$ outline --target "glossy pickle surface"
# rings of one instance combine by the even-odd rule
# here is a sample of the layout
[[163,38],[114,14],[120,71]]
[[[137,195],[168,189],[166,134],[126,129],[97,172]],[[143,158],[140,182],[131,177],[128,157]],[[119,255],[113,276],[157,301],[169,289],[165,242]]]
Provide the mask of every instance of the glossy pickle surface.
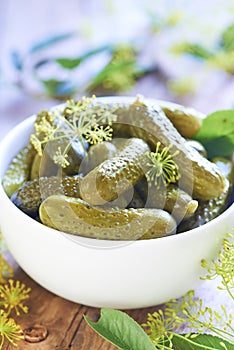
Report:
[[[8,195],[11,196],[15,189],[24,197],[23,201],[19,200],[20,205],[15,201],[16,205],[26,208],[25,212],[33,216],[41,204],[42,221],[52,227],[67,232],[80,235],[102,239],[119,239],[124,240],[154,238],[164,236],[170,234],[175,233],[176,229],[175,219],[169,214],[165,210],[173,213],[174,206],[173,201],[177,204],[182,203],[196,202],[186,191],[187,187],[190,193],[190,186],[185,186],[181,189],[175,186],[169,186],[168,192],[167,206],[162,208],[156,203],[153,208],[123,209],[114,208],[110,209],[93,208],[89,205],[102,205],[104,202],[98,202],[93,194],[92,187],[87,191],[87,184],[80,177],[76,185],[70,178],[70,176],[65,177],[61,188],[57,185],[52,185],[53,190],[47,192],[48,196],[43,198],[40,194],[41,191],[36,171],[34,177],[36,181],[23,185],[29,178],[35,156],[35,152],[30,145],[30,151],[23,162],[24,166],[19,166],[17,172],[13,173],[9,178],[13,178],[13,184],[9,181],[8,176],[14,168],[15,160],[10,165],[4,178],[3,184]],[[152,148],[152,143],[159,140],[166,145],[170,142],[176,147],[177,143],[179,144],[179,151],[183,153],[183,156],[177,159],[183,171],[181,183],[187,178],[186,171],[183,167],[188,160],[192,166],[195,176],[200,177],[195,182],[195,190],[193,190],[192,196],[195,194],[195,198],[199,197],[199,206],[197,212],[197,217],[201,211],[201,203],[207,206],[207,211],[212,205],[214,215],[207,219],[205,214],[202,224],[206,222],[219,214],[226,204],[227,198],[227,190],[226,174],[222,174],[216,166],[201,155],[197,155],[197,151],[191,151],[191,148],[183,145],[184,140],[175,128],[168,123],[167,119],[159,109],[159,113],[157,108],[153,110],[143,106],[143,117],[137,126],[125,128],[125,136],[128,135],[134,139],[127,140],[123,149],[130,144],[136,142],[132,148],[131,153],[127,152],[126,164],[122,167],[122,176],[117,167],[117,171],[109,184],[104,181],[99,189],[103,200],[108,203],[129,189],[134,187],[145,176],[138,164],[139,158],[144,153],[148,151],[147,142]],[[95,235],[91,233],[94,222],[85,222],[83,217],[75,219],[80,224],[72,225],[72,219],[68,216],[66,221],[70,224],[64,228],[64,220],[61,221],[58,227],[51,225],[51,220],[45,213],[45,205],[61,207],[68,202],[74,212],[78,214],[86,211],[90,213],[91,217],[95,217]],[[118,115],[121,129],[124,115],[126,118],[126,109],[130,112],[127,118],[128,122],[132,120],[133,117],[137,119],[142,112],[142,106],[133,105],[128,108],[121,107]],[[94,170],[95,174],[95,182],[97,177],[97,168],[101,168],[105,162],[111,164],[109,169],[114,169],[117,164],[115,150],[110,146],[111,151],[109,155],[100,160],[102,164],[98,165],[85,176],[89,179],[93,177],[89,174]],[[184,221],[184,229],[179,228],[179,232],[198,226],[195,210],[187,217],[192,217],[195,226],[186,224],[192,219]],[[127,175],[127,183],[117,192],[115,187],[118,183],[119,179],[126,179]],[[115,227],[117,222],[125,223],[127,217],[126,226],[128,228],[123,230],[123,235],[121,229]],[[142,127],[142,120],[145,124],[147,130],[152,129],[148,136]],[[80,186],[83,187],[83,199],[87,200],[90,204],[80,199]],[[17,179],[17,174],[23,168],[23,180]],[[200,194],[204,189],[210,179],[209,189],[205,189],[205,194]],[[57,180],[49,179],[48,183],[58,184]],[[24,149],[15,157],[22,159],[21,153],[25,154]],[[33,197],[33,193],[37,193],[35,202],[29,200]],[[143,223],[148,227],[148,231],[140,228]],[[31,190],[24,192],[25,188],[31,185]],[[106,227],[103,221],[103,215],[106,215]],[[41,183],[46,186],[46,180],[40,179]],[[9,182],[11,186],[11,191],[7,190]],[[157,130],[157,138],[155,138],[154,130]],[[231,186],[229,183],[228,192],[229,194]],[[58,216],[55,210],[52,215]],[[147,226],[147,222],[151,223],[151,227]],[[138,142],[141,147],[135,147]],[[153,226],[152,219],[156,220]],[[216,193],[211,192],[212,187]],[[117,155],[122,152],[124,150],[120,150]],[[143,203],[141,202],[138,197],[138,203]],[[82,226],[82,231],[78,231]],[[18,185],[14,184],[14,180]],[[102,227],[105,227],[102,232]],[[160,116],[158,119],[158,112]]]

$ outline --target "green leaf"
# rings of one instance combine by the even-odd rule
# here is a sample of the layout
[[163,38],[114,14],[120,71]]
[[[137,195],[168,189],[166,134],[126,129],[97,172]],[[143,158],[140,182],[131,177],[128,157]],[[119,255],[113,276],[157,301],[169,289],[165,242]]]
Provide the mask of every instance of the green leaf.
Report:
[[74,93],[76,88],[72,82],[64,80],[50,79],[46,80],[40,80],[40,81],[44,86],[49,96],[54,97],[64,97],[68,98],[69,97]]
[[40,41],[35,44],[30,48],[29,53],[34,53],[41,50],[49,47],[60,42],[70,38],[74,36],[76,34],[73,32],[67,32],[69,33],[65,33],[52,36]]
[[81,58],[58,58],[54,60],[62,67],[66,69],[72,70],[73,69],[79,66],[82,61]]
[[207,59],[213,56],[213,53],[201,45],[196,43],[182,42],[182,43],[174,45],[171,50],[173,53],[178,54],[188,54],[200,59]]
[[87,52],[80,56],[76,58],[56,58],[55,61],[63,68],[71,70],[78,67],[81,63],[90,57],[100,53],[104,51],[111,51],[112,47],[109,45],[105,45],[95,49],[87,51]]
[[233,51],[234,49],[234,24],[228,26],[224,32],[223,31],[221,45],[222,46],[224,50],[229,51]]
[[195,136],[194,139],[202,143],[205,147],[207,151],[210,158],[216,156],[226,156],[231,155],[234,151],[234,110],[223,110],[217,111],[210,114],[203,120],[202,127]]
[[129,316],[125,313],[120,311],[111,309],[103,308],[101,311],[101,316],[97,323],[91,321],[86,317],[84,317],[87,323],[98,333],[103,337],[115,345],[120,349],[125,350],[156,350],[153,344],[147,335],[137,322],[136,322]]
[[173,350],[208,350],[212,349],[217,350],[234,350],[234,344],[230,343],[223,339],[219,337],[208,334],[200,334],[195,337],[196,338],[191,338],[191,337],[187,339],[183,337],[175,335],[174,335],[172,340],[173,346]]

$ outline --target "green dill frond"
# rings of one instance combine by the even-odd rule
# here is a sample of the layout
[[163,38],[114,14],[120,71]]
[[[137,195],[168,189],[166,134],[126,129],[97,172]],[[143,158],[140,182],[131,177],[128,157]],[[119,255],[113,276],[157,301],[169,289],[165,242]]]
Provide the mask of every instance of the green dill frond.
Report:
[[233,315],[227,311],[225,307],[221,305],[221,311],[220,313],[215,310],[213,310],[209,307],[203,305],[203,301],[199,298],[195,298],[194,291],[190,291],[180,299],[174,299],[166,303],[163,310],[160,309],[152,314],[148,314],[147,322],[142,325],[148,335],[158,349],[163,349],[162,344],[166,345],[165,349],[170,348],[169,344],[173,337],[178,335],[185,326],[188,331],[184,338],[190,339],[194,338],[193,333],[201,334],[210,331],[220,337],[229,341],[233,340],[234,336],[233,319]]
[[178,166],[172,158],[178,154],[178,152],[171,154],[169,153],[172,146],[165,147],[161,150],[161,144],[159,141],[156,146],[156,152],[151,152],[146,154],[147,160],[146,165],[148,169],[145,174],[146,177],[150,185],[154,184],[159,189],[162,185],[166,186],[170,183],[176,183],[180,177],[179,170]]
[[0,310],[0,337],[1,339],[0,344],[0,348],[1,350],[4,343],[7,339],[12,345],[17,346],[16,342],[24,338],[23,336],[23,332],[20,326],[15,323],[14,319],[10,318],[8,318],[7,314],[2,310]]
[[226,289],[233,300],[234,300],[234,291],[233,293],[234,287],[234,232],[226,235],[225,239],[223,241],[222,247],[219,252],[217,259],[210,262],[206,261],[207,260],[202,260],[202,267],[207,269],[208,273],[203,279],[211,280],[217,277],[221,277],[221,283],[222,285],[217,288],[222,289]]
[[23,304],[23,300],[24,301],[29,298],[29,293],[31,290],[30,288],[26,288],[24,284],[19,282],[19,281],[14,282],[11,278],[6,285],[1,285],[0,288],[0,305],[1,305],[7,310],[7,314],[10,314],[13,309],[18,317],[19,314],[20,316],[20,310],[21,310],[25,313],[29,312],[28,311],[28,307]]

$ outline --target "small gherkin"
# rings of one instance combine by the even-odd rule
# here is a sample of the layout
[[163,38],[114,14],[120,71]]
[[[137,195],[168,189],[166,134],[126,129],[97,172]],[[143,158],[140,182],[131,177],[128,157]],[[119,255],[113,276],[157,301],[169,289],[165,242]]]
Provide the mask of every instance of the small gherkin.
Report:
[[176,223],[172,216],[164,210],[158,209],[147,209],[143,208],[137,209],[118,209],[114,208],[108,209],[97,206],[91,206],[86,202],[79,198],[74,198],[61,195],[55,195],[49,197],[42,202],[39,211],[40,219],[45,225],[58,230],[72,234],[92,238],[114,240],[125,240],[148,239],[156,238],[174,234],[176,231]]
[[29,143],[24,147],[21,150],[12,160],[3,178],[3,187],[8,196],[11,197],[11,195],[21,187],[23,183],[29,179],[31,168],[32,163],[35,156],[36,152],[33,146]]
[[27,214],[33,217],[37,217],[39,207],[42,201],[49,196],[57,194],[62,194],[76,198],[80,196],[80,190],[79,190],[81,178],[82,178],[79,174],[74,176],[66,176],[62,178],[55,176],[47,177],[43,177],[26,182],[21,188],[12,195],[11,199],[14,204],[20,209]]

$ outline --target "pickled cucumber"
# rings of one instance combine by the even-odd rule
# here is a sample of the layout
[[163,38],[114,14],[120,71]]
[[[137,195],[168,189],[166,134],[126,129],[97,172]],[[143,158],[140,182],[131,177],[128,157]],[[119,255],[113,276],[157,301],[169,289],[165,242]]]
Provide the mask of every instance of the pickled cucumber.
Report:
[[30,176],[30,180],[38,179],[40,177],[46,177],[53,176],[57,175],[59,167],[58,167],[48,155],[46,158],[46,151],[44,151],[43,154],[43,156],[41,156],[37,153],[34,158],[31,169]]
[[26,182],[21,188],[12,195],[11,199],[14,204],[20,209],[27,214],[33,217],[37,217],[39,207],[42,201],[47,197],[54,194],[64,194],[68,196],[77,197],[80,195],[79,188],[81,176],[78,175],[74,176],[67,176],[63,178],[55,177],[43,177]]
[[31,167],[33,160],[35,156],[36,152],[34,148],[31,144],[27,144],[13,159],[10,164],[3,178],[3,182],[2,182],[4,190],[9,197],[22,186],[24,182],[25,182],[29,179]]
[[222,194],[218,197],[214,199],[207,201],[199,201],[198,209],[193,217],[188,220],[181,223],[178,227],[178,232],[183,232],[197,227],[203,225],[207,223],[222,213],[226,209],[229,204],[232,192],[233,187],[233,183],[234,165],[231,161],[224,158],[216,158],[212,161],[214,161],[223,173],[226,178],[226,187]]
[[133,138],[126,141],[122,150],[117,153],[114,157],[102,163],[86,175],[83,179],[80,187],[81,197],[87,202],[94,205],[102,205],[117,198],[122,193],[133,187],[145,175],[139,164],[141,158],[149,149],[148,145],[143,140],[135,138]]
[[137,191],[136,190],[135,188],[133,194],[133,195],[131,200],[127,207],[128,208],[133,208],[137,209],[138,208],[143,208],[145,207],[145,203],[144,202]]
[[41,159],[42,157],[37,153],[34,158],[32,163],[30,175],[30,180],[35,180],[33,179],[39,178],[40,170]]
[[182,106],[175,106],[167,104],[164,104],[159,102],[159,105],[168,118],[183,137],[188,138],[192,138],[200,129],[202,125],[202,122],[204,118],[204,115],[191,108],[187,108]]
[[234,183],[234,162],[232,162],[232,161],[222,157],[216,157],[212,159],[212,162],[216,164],[219,168],[220,170],[223,174],[229,181],[232,186]]
[[[65,174],[68,175],[75,175],[79,173],[80,171],[80,165],[83,159],[85,154],[83,146],[82,146],[80,141],[76,140],[71,141],[67,138],[61,138],[63,139],[55,140],[51,141],[47,143],[45,149],[44,147],[43,158],[44,156],[44,151],[45,153],[45,158],[44,163],[48,162],[53,161],[53,158],[59,147],[60,149],[63,154],[64,150],[67,155],[67,160],[69,164],[68,166],[62,169]],[[57,167],[61,168],[61,165]]]
[[161,109],[151,105],[147,105],[137,100],[137,101],[129,106],[125,105],[125,106],[120,105],[115,111],[117,118],[117,122],[124,125],[129,124],[133,126],[127,125],[132,137],[137,137],[143,139],[150,145],[152,150],[155,151],[155,145],[159,142],[165,146],[172,146],[171,151],[172,155],[176,151],[180,152],[173,158],[179,167],[179,171],[181,176],[180,181],[180,187],[186,192],[193,195],[191,196],[196,199],[208,200],[220,196],[224,190],[225,186],[225,179],[216,165],[212,163],[187,144],[185,139],[180,134],[162,111]]
[[120,210],[112,209],[108,209],[104,210],[99,207],[93,207],[81,199],[68,197],[61,195],[55,195],[49,197],[43,201],[40,207],[39,212],[42,223],[48,226],[64,232],[76,235],[99,239],[118,240],[131,240],[157,238],[173,234],[176,230],[176,222],[169,213],[159,209],[124,209]]
[[200,142],[193,140],[187,140],[186,143],[193,148],[198,152],[204,157],[207,158],[207,153],[205,148]]
[[139,194],[145,203],[145,208],[159,208],[163,209],[167,211],[173,215],[177,222],[190,218],[196,211],[198,206],[198,201],[193,199],[189,194],[179,188],[178,186],[171,184],[167,187],[158,189],[154,186],[148,186],[146,181],[144,178],[136,187]]
[[207,223],[219,215],[226,209],[228,196],[230,195],[230,190],[229,185],[227,180],[226,184],[226,188],[223,192],[222,195],[216,198],[212,199],[208,201],[199,201],[198,208],[193,216],[187,220],[183,221],[178,227],[178,232],[182,232],[187,231],[205,224]]
[[86,174],[90,171],[94,169],[96,167],[101,163],[108,159],[113,157],[117,152],[117,148],[112,143],[108,142],[104,142],[94,145],[89,148],[87,158],[81,163],[80,170],[81,173]]

